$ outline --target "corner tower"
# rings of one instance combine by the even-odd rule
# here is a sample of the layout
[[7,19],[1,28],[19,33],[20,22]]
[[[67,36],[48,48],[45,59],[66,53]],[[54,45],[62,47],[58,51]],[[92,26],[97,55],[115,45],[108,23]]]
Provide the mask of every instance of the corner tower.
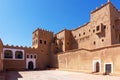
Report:
[[32,47],[36,48],[41,51],[46,53],[50,52],[50,49],[53,38],[53,32],[48,31],[41,29],[40,30],[39,28],[35,30],[32,35]]
[[114,43],[116,42],[116,38],[113,38],[114,34],[114,30],[112,29],[112,25],[114,29],[114,26],[113,26],[115,19],[114,21],[114,16],[118,18],[119,12],[117,12],[117,11],[113,5],[110,1],[111,0],[108,0],[108,2],[95,10],[91,12],[91,18],[90,22],[92,31],[91,42],[90,44],[92,44],[91,46],[94,50],[94,48],[98,48],[112,45],[114,41]]
[[37,49],[38,53],[37,51],[38,55],[37,53],[37,58],[39,58],[38,65],[40,68],[41,69],[46,69],[50,64],[50,59],[51,49],[51,45],[53,41],[53,32],[48,31],[41,29],[40,30],[39,28],[35,30],[32,35],[32,47]]

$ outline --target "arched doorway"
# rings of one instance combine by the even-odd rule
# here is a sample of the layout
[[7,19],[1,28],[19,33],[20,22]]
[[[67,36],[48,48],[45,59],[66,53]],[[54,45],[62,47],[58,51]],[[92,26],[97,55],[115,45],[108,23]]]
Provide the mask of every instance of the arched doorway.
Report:
[[28,68],[29,70],[33,70],[34,68],[33,62],[31,60],[28,64]]
[[99,62],[96,62],[96,72],[99,72],[100,70],[100,66]]

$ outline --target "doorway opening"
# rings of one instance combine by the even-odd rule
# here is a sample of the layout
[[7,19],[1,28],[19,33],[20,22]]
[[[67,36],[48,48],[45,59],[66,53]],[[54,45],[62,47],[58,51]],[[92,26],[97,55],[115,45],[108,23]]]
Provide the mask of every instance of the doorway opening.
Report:
[[93,73],[101,72],[101,60],[93,60]]
[[29,70],[33,70],[34,69],[33,62],[31,60],[28,64],[28,68]]
[[96,71],[94,72],[100,72],[100,66],[99,62],[96,62],[95,67],[96,65]]

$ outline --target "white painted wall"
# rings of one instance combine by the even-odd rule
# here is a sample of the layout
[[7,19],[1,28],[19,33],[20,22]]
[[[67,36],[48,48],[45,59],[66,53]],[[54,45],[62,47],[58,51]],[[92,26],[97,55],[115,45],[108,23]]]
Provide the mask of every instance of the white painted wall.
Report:
[[[24,60],[24,50],[22,49],[17,49],[7,48],[3,48],[3,53],[2,58],[8,60]],[[4,58],[4,51],[6,50],[11,50],[13,53],[13,58],[9,59],[10,58]],[[15,52],[17,51],[22,51],[23,53],[23,58],[21,59],[16,59],[15,56]]]
[[35,70],[36,66],[36,59],[31,58],[33,59],[28,58],[27,60],[26,58],[26,69],[28,69],[28,64],[31,60],[33,63],[33,67]]

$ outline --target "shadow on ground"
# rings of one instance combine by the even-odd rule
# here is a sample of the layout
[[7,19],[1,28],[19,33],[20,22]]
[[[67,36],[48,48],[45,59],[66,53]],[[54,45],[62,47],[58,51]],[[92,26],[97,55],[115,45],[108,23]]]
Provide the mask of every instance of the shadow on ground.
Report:
[[[22,78],[22,76],[18,73],[20,72],[14,71],[7,71],[6,74],[6,80],[18,80],[18,78]],[[9,75],[9,73],[10,73],[10,74]],[[14,76],[13,77],[13,75],[14,75]]]
[[0,80],[5,80],[5,73],[4,72],[0,72]]

